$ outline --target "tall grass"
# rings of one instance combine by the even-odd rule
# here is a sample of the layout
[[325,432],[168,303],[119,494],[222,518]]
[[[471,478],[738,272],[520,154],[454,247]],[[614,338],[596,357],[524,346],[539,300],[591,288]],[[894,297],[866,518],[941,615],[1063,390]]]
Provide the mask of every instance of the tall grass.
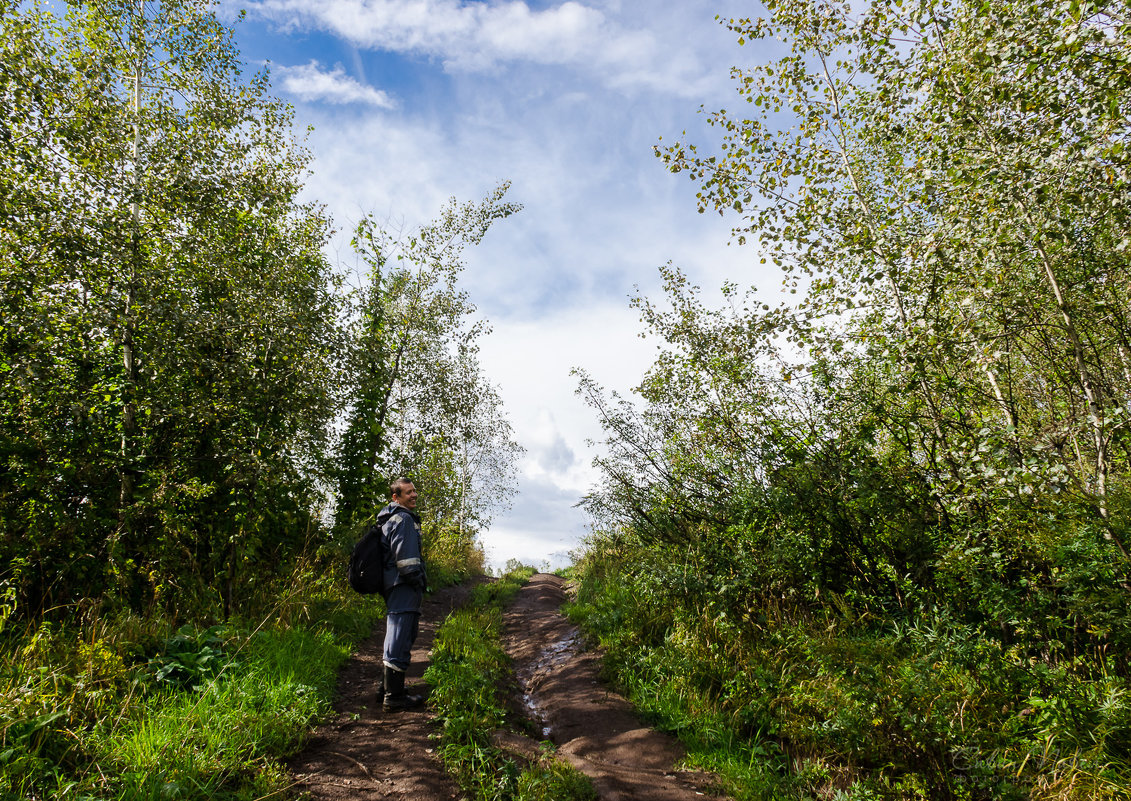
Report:
[[253,798],[278,787],[281,773],[275,760],[296,750],[308,725],[325,712],[334,687],[337,666],[348,656],[351,643],[326,631],[290,630],[262,631],[244,640],[242,649],[219,675],[204,682],[198,691],[157,693],[142,703],[126,725],[117,726],[98,739],[99,765],[116,769],[118,798],[153,798],[174,796]]
[[[324,545],[324,553],[241,592],[241,604],[222,625],[220,597],[210,606],[196,598],[186,607],[195,617],[186,624],[169,594],[175,590],[163,586],[164,603],[154,603],[149,615],[106,610],[94,599],[20,628],[5,595],[0,595],[0,799],[251,799],[283,791],[289,784],[280,761],[299,748],[312,723],[327,712],[335,686],[337,669],[385,612],[381,599],[354,594],[344,582],[345,546]],[[441,536],[428,553],[431,585],[438,589],[482,570],[482,551],[467,537],[454,546]]]
[[495,733],[511,724],[506,708],[506,691],[513,683],[509,660],[500,642],[502,610],[534,572],[529,568],[511,573],[497,581],[477,587],[468,606],[450,615],[438,632],[425,678],[433,687],[431,700],[441,724],[439,755],[447,768],[475,801],[588,801],[597,797],[588,778],[553,757],[551,744],[543,743],[541,757],[531,760],[519,760],[493,744]]
[[1118,799],[1131,797],[1131,689],[1127,681],[1100,659],[1045,663],[981,633],[937,608],[898,622],[857,614],[844,603],[818,613],[793,614],[787,606],[720,610],[709,595],[686,596],[676,580],[658,580],[678,568],[645,552],[606,558],[593,548],[582,567],[578,599],[569,614],[606,648],[607,668],[633,702],[660,727],[676,732],[687,745],[691,764],[720,773],[725,791],[737,799],[1017,799]]
[[222,626],[180,626],[164,616],[145,618],[130,614],[74,616],[65,622],[43,622],[33,629],[4,633],[0,682],[0,797],[27,799],[252,799],[284,788],[288,782],[279,760],[296,751],[311,723],[328,710],[338,667],[383,613],[383,603],[351,593],[337,574],[306,565],[289,578],[285,595],[259,599],[259,618],[233,618]]

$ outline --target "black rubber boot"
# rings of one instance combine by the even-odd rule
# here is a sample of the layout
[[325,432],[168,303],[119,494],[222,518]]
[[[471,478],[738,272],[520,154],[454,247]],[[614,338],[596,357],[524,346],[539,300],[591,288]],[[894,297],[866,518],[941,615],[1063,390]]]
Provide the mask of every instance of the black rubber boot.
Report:
[[385,694],[382,707],[387,711],[397,711],[417,707],[423,705],[423,697],[419,695],[408,695],[404,689],[405,673],[386,666],[384,670],[384,678]]

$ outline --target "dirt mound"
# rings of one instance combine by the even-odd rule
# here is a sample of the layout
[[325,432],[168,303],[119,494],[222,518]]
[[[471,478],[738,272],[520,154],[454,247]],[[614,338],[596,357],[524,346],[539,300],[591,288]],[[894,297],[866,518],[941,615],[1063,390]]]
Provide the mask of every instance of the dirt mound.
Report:
[[574,767],[591,777],[602,800],[690,801],[716,792],[711,775],[673,769],[684,754],[676,739],[641,725],[627,702],[599,682],[599,655],[582,651],[579,631],[558,611],[566,599],[563,579],[553,575],[537,574],[524,586],[505,615],[505,646],[514,661],[521,692],[520,703],[535,720],[542,733]]

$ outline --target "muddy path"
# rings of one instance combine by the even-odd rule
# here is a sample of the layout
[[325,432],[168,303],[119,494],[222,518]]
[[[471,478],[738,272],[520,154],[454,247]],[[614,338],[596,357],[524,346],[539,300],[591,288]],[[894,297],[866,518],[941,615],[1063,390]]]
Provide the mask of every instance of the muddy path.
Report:
[[582,650],[580,632],[558,611],[566,599],[565,582],[555,575],[536,574],[521,590],[504,617],[506,649],[514,661],[520,696],[517,701],[535,721],[535,731],[558,746],[558,754],[592,779],[601,801],[687,801],[717,794],[711,775],[674,769],[684,755],[676,739],[641,724],[628,702],[599,681],[600,656]]
[[[644,726],[633,714],[630,705],[598,680],[599,656],[582,650],[580,634],[559,611],[566,598],[564,581],[555,575],[537,574],[522,588],[504,616],[504,645],[514,661],[517,684],[512,707],[528,719],[530,736],[511,734],[498,738],[497,744],[527,758],[538,752],[538,739],[551,740],[558,748],[558,755],[592,778],[601,801],[689,801],[717,794],[708,775],[674,769],[683,755],[675,739]],[[437,729],[429,709],[384,713],[375,694],[381,671],[384,626],[382,622],[341,670],[333,716],[312,735],[304,750],[288,763],[297,795],[322,801],[393,799],[408,801],[448,801],[465,797],[435,756],[432,735]],[[467,601],[470,585],[445,589],[426,599],[407,683],[412,691],[428,693],[421,680],[437,627],[450,612]]]
[[[425,708],[395,713],[384,713],[375,693],[383,670],[384,625],[382,621],[339,672],[338,696],[331,719],[317,729],[305,746],[287,765],[294,780],[296,793],[321,801],[393,799],[408,801],[445,801],[463,798],[455,782],[445,771],[434,753],[432,714]],[[470,593],[470,584],[441,590],[426,598],[405,684],[411,692],[428,694],[421,680],[437,627],[452,610],[465,603]]]

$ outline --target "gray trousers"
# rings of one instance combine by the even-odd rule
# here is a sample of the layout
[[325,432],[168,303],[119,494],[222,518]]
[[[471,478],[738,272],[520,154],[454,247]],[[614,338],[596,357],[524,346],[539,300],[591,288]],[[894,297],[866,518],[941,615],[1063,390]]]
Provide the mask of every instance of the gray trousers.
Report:
[[384,665],[399,671],[404,672],[410,664],[412,647],[417,637],[419,625],[420,613],[415,611],[410,612],[388,613],[386,620],[386,630],[384,642]]

